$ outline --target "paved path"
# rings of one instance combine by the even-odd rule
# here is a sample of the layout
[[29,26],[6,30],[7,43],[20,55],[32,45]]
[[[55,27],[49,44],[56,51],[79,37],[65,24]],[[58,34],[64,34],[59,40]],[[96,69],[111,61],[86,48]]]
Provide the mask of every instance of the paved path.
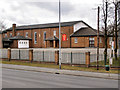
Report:
[[31,71],[43,72],[52,73],[66,74],[67,75],[82,76],[93,77],[100,78],[115,79],[117,80],[118,78],[118,74],[114,74],[104,73],[90,72],[83,71],[69,70],[62,70],[50,68],[38,67],[27,66],[19,65],[6,64],[2,64],[2,66],[3,68],[14,69],[22,70]]
[[3,68],[2,71],[2,87],[5,88],[118,88],[118,81],[116,80],[108,79],[94,78],[79,76],[75,76],[59,74],[55,74],[40,72],[29,71],[19,70],[7,69]]

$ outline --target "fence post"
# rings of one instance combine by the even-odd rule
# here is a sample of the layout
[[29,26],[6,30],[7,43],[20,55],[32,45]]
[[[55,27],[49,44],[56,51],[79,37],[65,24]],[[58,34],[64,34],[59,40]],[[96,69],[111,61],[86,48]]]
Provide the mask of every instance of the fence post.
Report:
[[72,64],[72,51],[71,53],[71,66]]
[[43,52],[43,63],[44,61],[44,50]]
[[29,52],[29,59],[32,64],[33,58],[33,49],[30,49]]
[[55,52],[55,64],[57,64],[58,66],[59,62],[59,50],[58,50],[56,51]]
[[8,48],[8,58],[9,62],[11,58],[11,50],[12,49]]
[[89,67],[90,65],[90,52],[86,52],[85,55],[86,53],[86,66]]

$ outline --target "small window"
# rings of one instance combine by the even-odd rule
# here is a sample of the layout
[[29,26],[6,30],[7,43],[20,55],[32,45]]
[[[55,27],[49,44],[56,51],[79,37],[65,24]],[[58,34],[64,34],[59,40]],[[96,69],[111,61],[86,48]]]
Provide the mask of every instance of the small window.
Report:
[[100,43],[102,43],[102,37],[100,37]]
[[44,42],[46,38],[46,30],[44,33]]
[[21,33],[17,33],[17,36],[21,35],[19,34]]
[[78,39],[76,37],[74,40],[74,43],[78,43]]
[[89,47],[94,47],[94,37],[90,37],[89,40]]
[[7,37],[7,34],[5,34],[5,37]]
[[26,37],[28,37],[28,32],[26,32]]
[[12,37],[12,33],[10,33],[10,37]]
[[56,31],[53,31],[53,35],[56,36]]
[[37,32],[34,32],[34,44],[37,44]]

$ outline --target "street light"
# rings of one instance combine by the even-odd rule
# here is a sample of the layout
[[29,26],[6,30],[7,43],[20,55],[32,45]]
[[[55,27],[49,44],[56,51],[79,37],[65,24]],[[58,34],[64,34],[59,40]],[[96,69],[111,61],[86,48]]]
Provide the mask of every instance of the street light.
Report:
[[60,4],[60,0],[59,1],[59,69],[61,69],[61,22],[60,24],[61,20],[61,9]]

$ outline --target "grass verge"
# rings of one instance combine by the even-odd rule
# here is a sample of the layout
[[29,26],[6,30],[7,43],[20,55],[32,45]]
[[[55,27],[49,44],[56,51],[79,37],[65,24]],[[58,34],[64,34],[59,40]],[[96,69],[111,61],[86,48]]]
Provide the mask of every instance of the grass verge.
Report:
[[[41,63],[35,62],[29,63],[31,62],[16,61],[2,61],[3,64],[9,64],[20,65],[31,66],[40,67],[53,68],[59,69],[59,65],[46,63]],[[76,66],[66,65],[62,65],[62,69],[69,70],[73,70],[84,71],[95,72],[108,73],[113,73],[118,74],[118,70],[110,70],[109,72],[103,69],[96,70],[96,68],[92,68],[82,67]]]
[[[116,61],[113,57],[113,62],[112,66],[120,66],[120,61],[118,57]],[[99,60],[99,65],[102,66],[106,66],[104,64],[104,60],[100,61]],[[95,65],[96,67],[97,63],[98,62],[92,62],[91,65]],[[109,59],[108,59],[106,64],[109,65]]]

